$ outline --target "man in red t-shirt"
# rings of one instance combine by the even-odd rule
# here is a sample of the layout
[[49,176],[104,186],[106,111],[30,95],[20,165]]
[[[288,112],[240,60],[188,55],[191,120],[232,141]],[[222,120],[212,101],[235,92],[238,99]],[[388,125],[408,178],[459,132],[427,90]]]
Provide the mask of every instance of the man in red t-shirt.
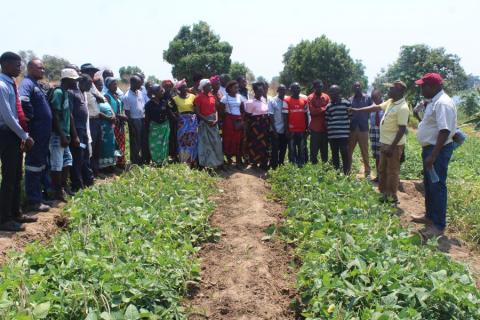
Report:
[[284,123],[287,123],[286,132],[289,143],[289,161],[302,168],[305,163],[306,134],[308,123],[308,118],[307,114],[308,102],[306,98],[300,96],[301,89],[299,84],[295,82],[290,86],[291,96],[285,98],[286,106]]
[[325,116],[326,108],[330,101],[330,97],[326,94],[322,92],[323,88],[323,82],[320,80],[315,80],[313,83],[314,92],[308,96],[308,105],[311,118],[309,127],[310,133],[310,161],[314,164],[318,163],[317,156],[319,151],[320,151],[322,162],[326,163],[328,160],[328,137]]

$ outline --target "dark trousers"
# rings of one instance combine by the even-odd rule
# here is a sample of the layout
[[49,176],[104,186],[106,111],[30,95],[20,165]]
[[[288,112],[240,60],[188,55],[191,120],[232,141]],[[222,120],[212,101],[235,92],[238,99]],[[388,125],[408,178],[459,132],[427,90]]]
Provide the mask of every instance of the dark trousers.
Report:
[[32,148],[26,153],[25,162],[25,191],[28,203],[32,204],[36,204],[40,203],[44,200],[43,195],[43,189],[48,189],[48,184],[44,181],[47,170],[50,135],[34,135],[32,132],[31,135],[35,142]]
[[22,165],[23,155],[20,150],[20,146],[21,140],[12,131],[8,130],[0,130],[0,155],[2,179],[0,190],[0,223],[4,223],[13,219],[14,216],[20,212],[21,177],[22,175]]
[[291,134],[289,141],[289,147],[288,151],[289,155],[289,161],[294,164],[301,167],[305,164],[305,160],[306,134],[303,132],[296,132]]
[[101,153],[102,141],[102,135],[101,120],[97,118],[90,118],[90,130],[92,141],[92,152],[90,160],[90,166],[92,170],[94,175],[97,176],[99,172],[99,161]]
[[328,161],[328,134],[325,132],[319,132],[311,131],[310,138],[310,161],[314,164],[318,163],[317,157],[318,155],[319,150],[320,152],[321,158],[324,163]]
[[425,166],[425,161],[428,156],[430,156],[433,150],[433,146],[424,147],[422,151],[422,155],[424,166],[424,178],[425,198],[426,216],[432,220],[435,226],[442,230],[446,227],[447,195],[447,187],[446,183],[448,171],[448,167],[453,151],[453,143],[449,143],[442,148],[435,161],[433,166],[439,178],[438,183],[432,183],[430,175]]
[[342,160],[342,168],[345,175],[349,174],[349,170],[348,149],[348,145],[349,141],[348,138],[342,138],[338,139],[330,139],[329,141],[332,152],[332,163],[335,169],[340,169],[340,156]]
[[73,160],[73,165],[70,170],[71,170],[72,189],[76,191],[93,184],[94,178],[93,172],[90,166],[90,157],[88,137],[87,133],[85,129],[77,129],[77,133],[79,137],[81,144],[85,147],[71,147],[72,156]]
[[144,119],[129,119],[128,122],[129,131],[130,153],[130,160],[132,164],[140,165],[149,162],[149,156],[148,139],[145,126]]
[[288,144],[288,140],[286,136],[286,134],[276,134],[276,136],[272,136],[272,148],[271,163],[271,167],[275,169],[276,168],[280,165],[283,165],[287,149]]

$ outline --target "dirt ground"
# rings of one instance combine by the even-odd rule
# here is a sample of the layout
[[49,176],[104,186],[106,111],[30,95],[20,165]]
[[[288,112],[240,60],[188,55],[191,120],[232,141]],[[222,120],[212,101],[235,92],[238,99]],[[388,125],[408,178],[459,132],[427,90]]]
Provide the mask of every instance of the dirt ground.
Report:
[[65,225],[66,221],[61,215],[61,211],[63,207],[63,203],[57,207],[53,208],[48,212],[37,214],[38,220],[36,223],[31,223],[25,224],[26,230],[23,232],[10,232],[0,231],[0,264],[4,262],[7,257],[7,253],[14,250],[16,251],[21,250],[29,243],[36,241],[45,244],[57,231],[61,227]]
[[[65,204],[58,202],[49,212],[43,213],[36,213],[26,212],[27,215],[34,215],[38,217],[38,221],[35,223],[30,223],[24,224],[27,229],[23,232],[10,232],[0,231],[0,264],[2,264],[8,256],[8,252],[21,250],[28,244],[37,241],[43,245],[47,243],[59,230],[67,225],[68,219],[62,215],[62,211]],[[105,179],[96,181],[96,185],[112,182],[119,177],[114,176],[109,176]]]
[[[401,181],[400,189],[398,194],[400,203],[398,207],[399,211],[399,214],[402,224],[413,232],[417,232],[425,227],[424,225],[415,223],[411,221],[411,215],[420,215],[425,213],[425,209],[423,191],[424,191],[422,181],[415,181]],[[479,251],[469,247],[467,243],[459,239],[458,235],[457,235],[448,231],[448,225],[445,235],[439,238],[438,243],[439,250],[446,253],[454,260],[465,264],[469,269],[475,278],[476,280],[477,287],[480,288],[480,255]]]
[[220,187],[223,191],[216,201],[218,206],[211,218],[212,225],[221,229],[222,235],[220,242],[206,244],[200,252],[200,257],[202,266],[200,287],[190,300],[186,301],[190,320],[205,319],[277,319],[295,319],[295,314],[289,307],[291,300],[295,298],[294,275],[288,266],[292,258],[286,246],[277,239],[267,239],[265,231],[268,226],[281,223],[281,214],[284,209],[281,205],[266,199],[269,191],[265,182],[256,172],[249,170],[228,175],[220,182]]

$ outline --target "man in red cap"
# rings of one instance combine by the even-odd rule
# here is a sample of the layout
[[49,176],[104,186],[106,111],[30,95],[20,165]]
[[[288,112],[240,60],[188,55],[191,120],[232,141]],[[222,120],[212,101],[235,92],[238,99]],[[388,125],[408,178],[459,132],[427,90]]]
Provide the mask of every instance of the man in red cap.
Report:
[[434,73],[428,73],[414,83],[421,86],[422,93],[425,98],[432,101],[426,106],[424,116],[418,127],[417,134],[417,139],[422,147],[422,153],[424,173],[425,200],[426,212],[425,216],[412,216],[414,222],[431,224],[430,228],[426,229],[423,233],[426,238],[442,235],[446,225],[447,193],[446,182],[449,162],[453,151],[453,146],[452,139],[455,133],[457,124],[457,113],[455,105],[453,101],[443,90],[443,80],[440,74]]

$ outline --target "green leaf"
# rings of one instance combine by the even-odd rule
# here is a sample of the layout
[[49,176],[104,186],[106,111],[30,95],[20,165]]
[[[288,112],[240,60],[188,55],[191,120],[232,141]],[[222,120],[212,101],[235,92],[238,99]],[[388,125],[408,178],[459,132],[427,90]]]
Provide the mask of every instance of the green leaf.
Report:
[[47,316],[49,312],[50,308],[50,302],[44,302],[46,303],[42,303],[35,306],[32,313],[36,319],[45,319]]
[[127,308],[125,312],[125,320],[135,320],[140,319],[140,314],[137,308],[132,304],[130,304]]

